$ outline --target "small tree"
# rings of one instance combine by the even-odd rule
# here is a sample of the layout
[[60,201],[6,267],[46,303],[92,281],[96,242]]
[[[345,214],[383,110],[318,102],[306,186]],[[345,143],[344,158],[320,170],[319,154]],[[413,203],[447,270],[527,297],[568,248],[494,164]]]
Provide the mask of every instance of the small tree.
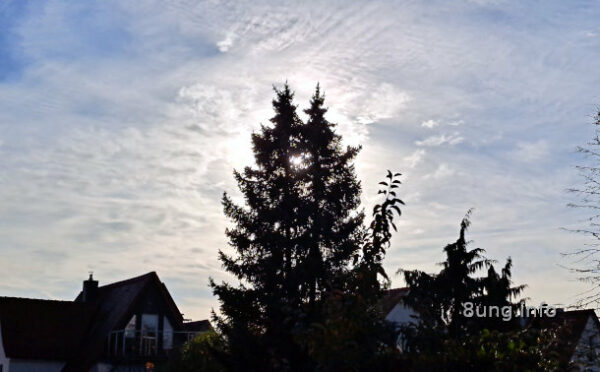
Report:
[[467,250],[468,242],[465,237],[466,231],[470,225],[470,219],[471,211],[469,210],[461,222],[459,237],[456,242],[447,245],[444,249],[446,260],[440,264],[444,267],[438,274],[432,275],[419,271],[403,271],[405,280],[408,285],[410,292],[406,299],[407,304],[419,312],[425,323],[432,327],[442,327],[447,328],[451,335],[457,335],[464,334],[468,321],[462,314],[462,305],[467,302],[476,300],[482,292],[482,279],[472,276],[479,270],[492,263],[481,255],[485,250],[478,248]]
[[[436,274],[428,274],[421,271],[402,271],[410,291],[404,301],[418,313],[417,321],[402,327],[404,358],[412,370],[472,371],[487,370],[499,371],[518,366],[519,370],[545,370],[557,365],[556,359],[549,358],[547,351],[551,346],[549,333],[533,329],[521,330],[516,319],[516,312],[519,302],[513,302],[526,286],[512,286],[511,275],[512,262],[509,258],[501,273],[497,273],[491,261],[483,257],[484,250],[479,248],[469,249],[465,234],[470,224],[470,210],[461,223],[459,237],[456,242],[445,246],[446,261],[442,262],[442,270]],[[498,310],[505,305],[510,310],[510,316],[504,319],[499,312],[495,317],[468,317],[463,310],[469,302],[473,308],[480,306],[497,306]],[[475,276],[478,272],[487,267],[487,276]]]

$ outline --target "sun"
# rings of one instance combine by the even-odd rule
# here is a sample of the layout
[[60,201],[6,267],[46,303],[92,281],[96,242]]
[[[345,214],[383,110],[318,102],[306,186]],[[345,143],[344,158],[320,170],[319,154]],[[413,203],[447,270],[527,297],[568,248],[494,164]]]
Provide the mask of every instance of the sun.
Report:
[[299,167],[302,165],[303,161],[303,157],[301,156],[291,156],[290,159],[290,163],[295,167]]
[[296,170],[305,169],[309,166],[309,162],[311,158],[311,155],[307,153],[301,153],[294,155],[290,155],[289,160],[290,165]]

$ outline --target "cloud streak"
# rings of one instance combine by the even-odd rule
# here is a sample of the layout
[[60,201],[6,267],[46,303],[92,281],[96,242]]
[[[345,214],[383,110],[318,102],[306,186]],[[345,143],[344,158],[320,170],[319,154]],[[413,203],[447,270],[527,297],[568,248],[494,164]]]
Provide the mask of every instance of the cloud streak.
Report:
[[419,146],[440,146],[446,144],[451,145],[455,145],[463,142],[464,138],[457,132],[449,135],[442,134],[437,136],[431,136],[421,141],[416,141],[415,144]]

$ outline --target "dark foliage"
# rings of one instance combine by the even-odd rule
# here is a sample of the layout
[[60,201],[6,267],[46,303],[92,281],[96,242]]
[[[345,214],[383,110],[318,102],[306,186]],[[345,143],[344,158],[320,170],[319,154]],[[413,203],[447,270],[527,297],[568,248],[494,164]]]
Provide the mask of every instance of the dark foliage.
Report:
[[224,341],[221,336],[211,330],[197,336],[192,340],[186,343],[181,350],[177,350],[175,354],[170,356],[169,360],[166,364],[159,367],[156,372],[222,372],[226,371],[222,364],[214,357],[214,350],[224,350]]
[[382,265],[382,261],[389,246],[392,235],[391,230],[395,230],[394,217],[401,212],[398,205],[403,203],[395,194],[400,182],[397,178],[400,174],[393,175],[389,170],[385,181],[381,182],[384,188],[379,192],[385,196],[384,202],[375,206],[373,212],[373,220],[362,237],[361,250],[355,254],[351,269],[338,277],[338,284],[324,298],[323,304],[322,321],[314,323],[302,341],[309,346],[310,356],[315,362],[315,371],[397,371],[401,361],[397,346],[398,333],[393,325],[384,320],[378,305],[383,293],[383,289],[390,283]]
[[463,303],[473,301],[479,297],[482,292],[483,279],[472,276],[479,270],[492,264],[481,255],[485,251],[479,247],[468,251],[468,242],[464,236],[470,224],[469,218],[471,211],[461,220],[459,237],[456,242],[447,245],[444,249],[446,260],[441,264],[444,268],[437,274],[433,275],[418,271],[402,271],[410,292],[406,299],[406,303],[416,310],[421,316],[422,321],[430,327],[447,329],[451,335],[465,334],[464,333],[469,322],[461,313]]
[[[429,274],[419,271],[402,271],[410,290],[404,302],[419,313],[419,320],[402,328],[402,336],[405,362],[412,370],[425,371],[430,370],[455,371],[554,370],[558,365],[556,337],[551,331],[541,331],[533,328],[523,329],[518,325],[517,308],[521,302],[514,302],[526,286],[512,286],[511,275],[512,262],[509,258],[501,273],[497,273],[491,261],[482,256],[484,250],[477,248],[469,250],[465,234],[470,224],[470,210],[461,223],[459,239],[443,248],[447,258],[442,264],[442,270],[436,274]],[[505,319],[500,316],[468,317],[463,311],[466,302],[487,309],[493,306],[510,310]],[[479,277],[475,275],[487,267],[487,275]]]

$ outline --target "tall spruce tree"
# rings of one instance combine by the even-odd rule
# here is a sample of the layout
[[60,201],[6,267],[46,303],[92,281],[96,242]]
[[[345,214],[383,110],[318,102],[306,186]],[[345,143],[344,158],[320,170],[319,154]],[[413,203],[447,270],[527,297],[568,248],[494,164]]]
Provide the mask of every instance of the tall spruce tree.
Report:
[[287,83],[282,90],[276,90],[276,97],[273,101],[274,116],[271,120],[272,126],[262,125],[259,133],[252,134],[252,139],[256,168],[246,167],[242,174],[234,170],[234,176],[245,199],[246,208],[236,205],[226,193],[223,197],[224,212],[236,225],[226,231],[230,244],[237,251],[233,257],[219,251],[220,259],[225,269],[236,276],[241,283],[236,287],[225,283],[217,284],[211,280],[211,285],[221,304],[221,317],[215,317],[215,321],[228,342],[229,354],[225,361],[232,370],[259,371],[291,369],[306,359],[294,344],[293,335],[297,319],[301,318],[302,302],[300,283],[301,271],[297,264],[307,252],[308,217],[302,211],[306,209],[305,185],[299,172],[294,169],[293,159],[299,155],[302,124],[293,101],[293,95]]
[[311,226],[308,254],[305,273],[309,288],[309,303],[314,306],[324,291],[331,287],[333,280],[346,270],[353,256],[359,248],[364,216],[362,212],[356,211],[360,204],[360,184],[356,177],[352,161],[361,149],[353,147],[342,148],[341,137],[334,132],[335,125],[325,119],[324,97],[318,84],[309,106],[305,111],[308,116],[308,120],[302,131],[302,136],[304,148],[305,172],[310,204],[308,210]]
[[227,339],[229,351],[226,360],[234,370],[306,370],[314,367],[306,342],[301,341],[313,323],[324,320],[322,306],[326,291],[333,290],[344,291],[340,284],[350,273],[352,260],[360,250],[364,239],[363,213],[357,210],[360,203],[360,184],[357,180],[352,161],[360,149],[351,147],[341,148],[341,137],[334,132],[334,125],[325,119],[324,98],[318,86],[307,110],[308,120],[305,125],[298,116],[291,91],[287,83],[282,90],[277,90],[273,106],[275,113],[270,126],[262,126],[260,132],[252,136],[256,167],[246,167],[243,173],[233,172],[245,199],[245,207],[237,206],[226,193],[223,198],[224,212],[236,225],[226,231],[230,244],[236,251],[233,256],[220,252],[220,259],[225,269],[236,276],[241,283],[238,287],[210,282],[221,303],[221,317],[214,317],[221,332]]

